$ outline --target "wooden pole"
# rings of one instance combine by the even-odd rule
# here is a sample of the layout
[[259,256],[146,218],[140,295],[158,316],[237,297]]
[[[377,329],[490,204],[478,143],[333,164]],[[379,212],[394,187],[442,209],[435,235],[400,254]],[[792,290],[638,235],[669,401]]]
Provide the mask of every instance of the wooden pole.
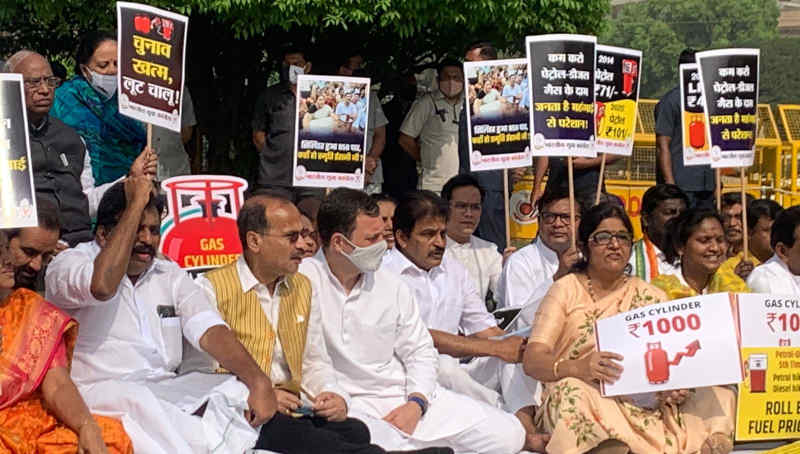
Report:
[[147,123],[147,147],[150,148],[152,147],[152,125],[151,123]]
[[607,154],[603,153],[601,159],[600,171],[598,181],[597,189],[596,194],[595,205],[599,204],[601,196],[604,179],[605,168],[606,162],[606,155]]
[[568,170],[569,203],[570,217],[570,232],[571,246],[573,249],[577,249],[576,244],[576,233],[574,228],[575,224],[575,198],[573,176],[573,163],[572,156],[568,156],[567,160]]
[[721,181],[721,172],[719,168],[715,168],[715,175],[716,197],[716,203],[717,211],[721,213],[721,192],[722,188]]
[[506,248],[511,246],[510,227],[510,220],[509,216],[510,210],[509,190],[509,186],[508,169],[503,169],[504,199],[505,226],[505,232]]
[[746,188],[747,182],[745,172],[745,167],[740,167],[741,193],[742,215],[743,248],[743,260],[748,261],[748,236],[747,213],[747,209]]

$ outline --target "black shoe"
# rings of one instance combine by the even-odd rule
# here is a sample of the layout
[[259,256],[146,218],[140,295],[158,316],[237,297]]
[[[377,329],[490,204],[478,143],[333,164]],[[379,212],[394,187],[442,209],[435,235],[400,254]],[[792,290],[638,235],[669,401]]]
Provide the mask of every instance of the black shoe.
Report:
[[405,451],[390,451],[386,454],[454,454],[454,449],[447,447],[431,447],[417,450]]

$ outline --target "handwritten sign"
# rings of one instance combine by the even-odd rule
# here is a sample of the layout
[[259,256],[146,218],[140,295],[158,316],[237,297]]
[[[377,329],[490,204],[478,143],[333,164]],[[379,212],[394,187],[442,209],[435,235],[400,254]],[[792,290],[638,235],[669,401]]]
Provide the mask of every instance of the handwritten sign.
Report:
[[529,81],[527,60],[523,59],[511,59],[474,62],[465,62],[464,67],[467,101],[467,120],[469,135],[470,171],[493,170],[529,166],[533,163],[530,148],[529,119],[530,101],[528,90]]
[[144,122],[149,123],[179,132],[181,128],[181,104],[183,85],[186,38],[188,29],[188,17],[145,5],[125,2],[117,2],[118,36],[118,60],[119,64],[118,79],[119,105],[120,113]]
[[744,361],[745,377],[738,389],[736,439],[741,441],[800,438],[800,295],[738,294],[739,315],[741,330],[742,357]]
[[309,187],[346,187],[362,190],[364,184],[364,160],[369,108],[370,79],[364,78],[300,75],[298,79],[296,111],[297,119],[295,133],[293,185]]
[[10,228],[38,226],[35,192],[32,173],[25,98],[22,74],[0,74],[0,228]]
[[555,34],[551,35],[527,36],[526,47],[531,79],[528,89],[531,100],[530,121],[532,132],[531,144],[534,156],[557,156],[596,157],[594,145],[595,131],[595,58],[596,37],[584,35]]
[[598,44],[595,78],[596,111],[595,116],[597,131],[595,147],[597,152],[628,156],[632,155],[637,113],[637,109],[642,59],[641,51]]
[[644,307],[596,321],[597,346],[599,350],[614,352],[624,356],[622,363],[624,370],[619,381],[612,384],[602,382],[602,391],[604,396],[613,396],[736,383],[741,382],[742,372],[734,314],[729,293],[716,294],[680,299]]
[[696,59],[703,87],[702,92],[704,103],[706,128],[710,142],[711,166],[716,168],[725,167],[750,167],[754,160],[757,118],[759,58],[759,49],[723,49],[696,53]]

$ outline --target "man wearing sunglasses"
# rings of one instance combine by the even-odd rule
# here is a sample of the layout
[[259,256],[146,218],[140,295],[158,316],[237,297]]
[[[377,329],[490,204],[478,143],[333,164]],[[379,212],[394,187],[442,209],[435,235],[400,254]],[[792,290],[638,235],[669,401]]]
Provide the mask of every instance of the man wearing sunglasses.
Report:
[[[56,205],[61,227],[59,249],[92,240],[91,220],[96,214],[98,204],[104,193],[114,182],[99,186],[95,186],[88,150],[79,135],[71,128],[49,114],[53,102],[55,89],[60,85],[61,79],[55,76],[48,61],[41,55],[28,50],[22,50],[13,55],[3,67],[3,72],[22,74],[29,130],[31,158],[36,195]],[[145,150],[132,164],[129,175],[136,176],[155,173],[157,164],[155,155]]]

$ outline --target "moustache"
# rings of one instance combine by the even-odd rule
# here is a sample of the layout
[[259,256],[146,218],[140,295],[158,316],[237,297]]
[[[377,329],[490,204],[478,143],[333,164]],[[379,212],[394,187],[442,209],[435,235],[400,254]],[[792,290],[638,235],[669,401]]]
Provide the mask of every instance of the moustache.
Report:
[[444,248],[437,247],[428,255],[433,256],[440,256],[444,254]]
[[138,245],[133,248],[132,252],[138,254],[148,254],[152,256],[155,256],[156,252],[154,247],[144,244],[140,244],[142,245]]

